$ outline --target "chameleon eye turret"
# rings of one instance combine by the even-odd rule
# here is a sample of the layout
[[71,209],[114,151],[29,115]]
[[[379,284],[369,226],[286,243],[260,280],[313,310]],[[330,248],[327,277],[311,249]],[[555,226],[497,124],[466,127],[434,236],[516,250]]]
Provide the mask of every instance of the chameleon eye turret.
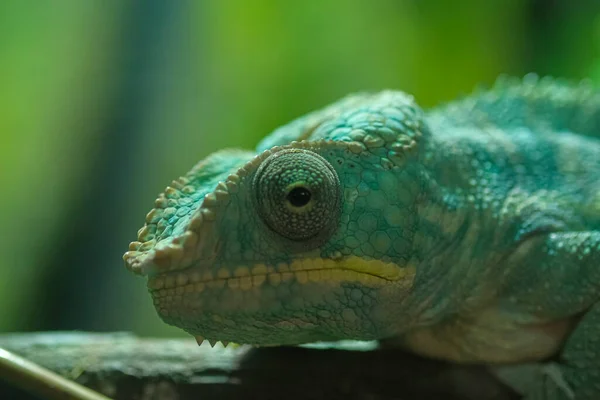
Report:
[[329,162],[319,155],[309,150],[295,149],[288,149],[276,153],[264,160],[254,179],[253,189],[255,193],[255,204],[258,213],[266,225],[274,232],[284,238],[295,241],[304,241],[311,240],[315,246],[319,243],[312,239],[323,238],[337,226],[340,204],[340,183],[336,172]]

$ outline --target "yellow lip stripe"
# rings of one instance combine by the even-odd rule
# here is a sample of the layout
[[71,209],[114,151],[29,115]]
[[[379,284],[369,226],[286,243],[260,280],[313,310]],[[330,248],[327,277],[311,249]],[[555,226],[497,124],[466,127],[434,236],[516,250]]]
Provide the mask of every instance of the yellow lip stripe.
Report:
[[165,274],[156,276],[149,279],[148,286],[152,291],[161,291],[160,295],[179,295],[184,293],[199,292],[207,288],[221,288],[226,286],[231,289],[247,290],[260,286],[266,282],[272,285],[276,285],[294,279],[299,283],[318,282],[325,283],[329,282],[334,283],[353,281],[370,286],[380,286],[413,277],[415,273],[415,268],[411,266],[400,267],[396,264],[383,262],[379,260],[366,260],[359,257],[351,256],[338,260],[315,258],[294,259],[291,263],[280,263],[273,267],[262,264],[255,264],[250,268],[246,266],[239,266],[233,269],[233,274],[229,268],[223,268],[214,274],[209,271],[200,272],[196,270],[181,271],[176,274]]

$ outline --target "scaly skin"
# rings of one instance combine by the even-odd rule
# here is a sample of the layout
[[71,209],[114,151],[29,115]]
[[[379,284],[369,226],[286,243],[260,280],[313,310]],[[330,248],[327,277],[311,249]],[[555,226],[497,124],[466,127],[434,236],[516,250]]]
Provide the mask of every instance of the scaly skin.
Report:
[[427,356],[461,362],[497,364],[553,359],[551,378],[533,382],[526,395],[532,398],[600,398],[600,105],[600,95],[585,85],[573,86],[528,75],[524,80],[500,80],[493,88],[424,113],[409,95],[399,92],[353,95],[276,130],[259,144],[257,152],[226,150],[213,154],[165,190],[124,257],[129,270],[148,276],[148,286],[161,319],[202,339],[262,345],[285,345],[344,339],[380,340]]

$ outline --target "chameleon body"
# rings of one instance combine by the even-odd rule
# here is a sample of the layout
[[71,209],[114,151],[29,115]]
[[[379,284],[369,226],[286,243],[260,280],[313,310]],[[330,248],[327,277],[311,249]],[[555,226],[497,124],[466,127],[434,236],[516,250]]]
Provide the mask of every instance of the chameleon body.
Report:
[[522,79],[499,79],[493,87],[424,112],[410,95],[396,91],[354,94],[289,123],[268,135],[254,151],[222,150],[209,156],[163,191],[124,258],[128,269],[148,277],[148,287],[160,318],[204,340],[266,345],[286,345],[346,339],[377,340],[427,356],[463,363],[502,364],[541,361],[552,367],[550,378],[531,383],[525,398],[590,399],[600,397],[600,94],[584,83],[576,85],[530,75]]

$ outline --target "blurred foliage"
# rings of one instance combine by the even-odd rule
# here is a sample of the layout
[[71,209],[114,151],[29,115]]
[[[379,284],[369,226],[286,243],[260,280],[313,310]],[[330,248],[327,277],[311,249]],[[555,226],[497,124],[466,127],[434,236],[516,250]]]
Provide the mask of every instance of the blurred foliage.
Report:
[[490,84],[501,72],[519,76],[531,71],[578,80],[587,77],[600,82],[600,4],[596,1],[491,0],[487,1],[316,1],[164,1],[152,0],[31,2],[11,0],[0,3],[0,256],[0,331],[64,329],[133,330],[145,335],[182,334],[161,323],[156,316],[142,280],[131,276],[122,266],[121,256],[141,225],[158,192],[207,154],[225,146],[250,147],[275,127],[353,91],[395,88],[413,93],[426,108],[469,92],[479,83]]

